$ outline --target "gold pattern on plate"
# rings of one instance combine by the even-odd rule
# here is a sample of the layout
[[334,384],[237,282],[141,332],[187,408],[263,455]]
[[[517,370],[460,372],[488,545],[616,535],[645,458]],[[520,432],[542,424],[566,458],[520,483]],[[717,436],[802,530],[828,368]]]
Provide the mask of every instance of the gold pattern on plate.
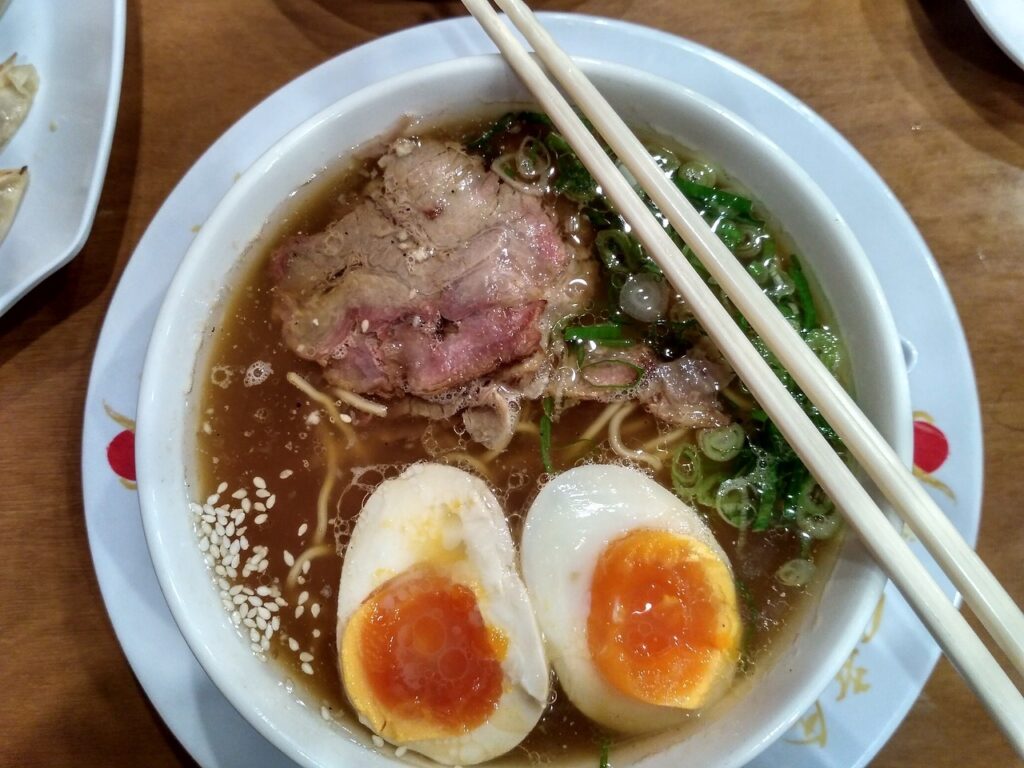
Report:
[[[784,739],[789,743],[799,745],[815,745],[825,749],[828,741],[827,716],[819,699],[794,727],[802,734],[798,737]],[[835,701],[839,702],[850,696],[863,694],[869,691],[872,685],[867,681],[868,669],[857,664],[859,649],[854,649],[835,678],[839,688]],[[885,612],[885,595],[882,594],[859,641],[859,645],[869,644],[879,631]]]

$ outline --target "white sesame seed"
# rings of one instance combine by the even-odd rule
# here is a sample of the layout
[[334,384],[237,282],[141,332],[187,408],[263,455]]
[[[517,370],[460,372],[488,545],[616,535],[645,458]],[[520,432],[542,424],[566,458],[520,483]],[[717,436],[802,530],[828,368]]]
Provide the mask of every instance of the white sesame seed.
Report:
[[288,645],[290,649],[294,652],[298,651],[300,646],[297,640],[293,637],[288,637]]
[[283,480],[283,479],[287,479],[293,475],[293,471],[289,469],[285,469],[279,474],[279,478]]
[[199,543],[199,547],[202,552],[208,551],[210,546],[210,541],[208,536],[204,536]]
[[395,752],[395,756],[401,758],[407,752],[407,748],[405,745],[396,747]]
[[312,667],[308,662],[303,662],[300,668],[303,672],[308,675],[313,675],[314,671]]
[[256,516],[253,522],[258,525],[265,523],[268,518],[267,514],[263,513]]
[[327,706],[321,706],[320,712],[322,717],[325,721],[329,721],[332,719],[330,711]]
[[252,482],[254,486],[258,489],[266,489],[266,483],[261,476],[254,476]]
[[202,506],[194,502],[189,502],[189,508],[192,513],[197,515],[202,512]]
[[312,633],[314,638],[319,638],[321,634],[321,632],[318,628],[314,628],[313,633]]
[[262,573],[266,571],[269,565],[269,560],[262,560],[257,567],[257,572]]
[[206,501],[206,505],[210,507],[216,505],[219,500],[219,495],[215,493],[209,496]]
[[256,627],[256,623],[255,619],[251,616],[246,616],[242,621],[245,626],[253,631]]
[[311,566],[311,561],[307,559],[302,564],[301,570],[303,574],[308,574]]
[[311,613],[314,618],[318,617],[320,612],[320,603],[313,603],[310,608]]
[[221,482],[218,486],[216,493],[219,494],[223,494],[227,490],[228,486],[228,482]]
[[247,495],[247,490],[243,488],[240,488],[231,495],[233,499],[239,500],[245,498]]
[[351,424],[353,420],[349,414],[345,413],[339,413],[340,420],[344,423]]
[[290,567],[294,565],[295,560],[293,555],[286,549],[283,554],[283,558],[286,565]]
[[286,606],[287,602],[284,598],[280,596],[276,596],[274,601],[278,605],[282,607]]
[[215,571],[218,575],[225,576],[227,575],[226,569],[222,565],[218,565],[215,567]]
[[260,639],[260,633],[254,628],[250,628],[250,638],[252,642],[258,642]]
[[271,620],[271,626],[275,632],[280,629],[280,615],[274,615]]
[[235,626],[237,627],[241,624],[242,618],[238,611],[233,611],[231,615],[231,619]]
[[265,619],[261,617],[257,617],[255,620],[256,628],[261,631],[265,631],[268,627],[268,623]]
[[300,537],[304,535],[308,529],[308,523],[302,523],[299,527],[296,534]]
[[239,606],[238,611],[242,618],[248,618],[251,612],[251,608],[248,604],[243,601]]
[[267,499],[271,494],[267,489],[263,488],[256,489],[256,497],[263,499]]
[[255,607],[261,606],[263,601],[259,596],[255,595],[251,595],[247,597],[248,602]]
[[256,594],[264,597],[269,596],[271,592],[270,588],[265,585],[259,585],[255,591]]
[[266,636],[261,639],[260,643],[261,651],[265,651],[269,650],[269,640]]
[[253,509],[257,512],[266,512],[266,506],[261,502],[257,502],[253,505]]
[[249,549],[249,542],[246,536],[243,535],[239,540],[241,550],[245,551]]
[[384,740],[378,735],[373,733],[372,740],[374,745],[381,749],[384,745]]
[[266,621],[271,618],[271,612],[264,606],[262,605],[257,608],[257,612],[260,617]]
[[296,619],[300,618],[303,614],[305,609],[302,605],[296,607],[294,615]]
[[271,494],[266,500],[266,509],[272,509],[276,502],[276,494]]
[[314,658],[312,654],[305,651],[299,654],[300,661],[305,662],[312,662]]
[[247,498],[243,498],[241,502],[241,508],[243,512],[248,513],[251,509],[253,505],[251,501]]

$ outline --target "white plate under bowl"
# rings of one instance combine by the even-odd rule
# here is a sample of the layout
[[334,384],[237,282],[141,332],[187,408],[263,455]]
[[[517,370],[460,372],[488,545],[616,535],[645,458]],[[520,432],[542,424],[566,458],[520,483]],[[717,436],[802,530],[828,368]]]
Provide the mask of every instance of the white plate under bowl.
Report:
[[[86,406],[83,445],[83,472],[86,515],[96,572],[117,635],[144,689],[173,732],[203,767],[288,765],[287,759],[243,720],[207,678],[179,634],[160,591],[144,542],[131,469],[113,460],[114,448],[129,436],[144,352],[162,296],[199,223],[204,222],[236,177],[296,122],[364,85],[425,64],[493,50],[489,41],[468,19],[454,19],[385,37],[329,61],[272,95],[227,132],[193,167],[157,214],[126,269],[110,307],[95,358]],[[804,105],[772,83],[734,61],[688,41],[636,25],[576,15],[544,14],[545,23],[571,53],[614,60],[660,75],[707,94],[756,126],[799,162],[830,197],[865,248],[894,310],[897,326],[915,362],[909,376],[914,407],[948,438],[952,451],[930,479],[946,486],[935,499],[971,541],[976,536],[981,486],[980,424],[974,383],[963,335],[948,293],[922,240],[885,185],[848,143]],[[937,650],[897,593],[889,588],[854,655],[797,725],[752,764],[758,766],[859,768],[875,754],[912,704],[937,658]]]
[[[335,167],[354,149],[393,131],[408,114],[433,125],[479,111],[530,100],[530,93],[498,55],[441,62],[368,87],[341,100],[296,128],[242,174],[203,226],[168,290],[147,355],[140,396],[137,452],[144,527],[158,575],[176,621],[200,663],[240,712],[282,750],[311,767],[350,764],[384,765],[390,749],[353,748],[353,738],[368,743],[370,734],[351,723],[340,729],[321,718],[319,702],[300,703],[280,685],[281,669],[258,660],[227,616],[196,541],[189,505],[208,492],[192,486],[197,389],[195,366],[210,327],[223,324],[213,310],[226,300],[225,289],[236,284],[244,257],[285,199],[323,169]],[[888,306],[858,243],[825,196],[783,152],[722,107],[692,91],[638,70],[587,60],[580,65],[627,122],[664,133],[714,159],[777,217],[801,254],[808,272],[822,285],[852,361],[853,385],[863,409],[898,452],[910,458],[910,405],[901,351]],[[818,604],[791,629],[786,645],[742,695],[733,697],[724,713],[704,713],[700,726],[632,740],[615,749],[618,761],[658,765],[740,767],[790,726],[841,666],[878,601],[885,579],[856,538],[848,536]]]

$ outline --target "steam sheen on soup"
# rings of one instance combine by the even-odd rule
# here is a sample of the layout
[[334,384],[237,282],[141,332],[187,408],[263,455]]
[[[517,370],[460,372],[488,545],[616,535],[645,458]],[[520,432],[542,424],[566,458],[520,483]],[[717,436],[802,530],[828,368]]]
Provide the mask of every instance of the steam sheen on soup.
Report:
[[[279,666],[295,693],[344,728],[370,727],[376,740],[450,764],[480,763],[516,748],[535,759],[614,745],[627,734],[671,725],[703,711],[754,669],[824,573],[841,524],[828,500],[547,118],[531,111],[421,131],[414,125],[314,184],[251,257],[211,334],[198,408],[196,534],[232,620],[256,654]],[[767,215],[712,164],[666,140],[649,140],[654,158],[832,371],[842,371],[842,352],[794,252]],[[747,325],[736,318],[834,446],[840,442]]]

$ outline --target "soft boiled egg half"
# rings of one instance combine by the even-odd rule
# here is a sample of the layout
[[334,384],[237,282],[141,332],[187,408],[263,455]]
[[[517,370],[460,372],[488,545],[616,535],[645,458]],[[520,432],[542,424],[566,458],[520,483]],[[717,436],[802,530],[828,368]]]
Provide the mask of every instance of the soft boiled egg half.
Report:
[[541,636],[515,562],[515,550],[502,508],[485,483],[460,469],[436,464],[418,464],[379,486],[364,504],[347,548],[340,580],[337,637],[344,690],[363,723],[385,740],[449,765],[469,765],[495,757],[515,747],[537,723],[548,701],[550,678]]
[[734,579],[725,554],[698,513],[640,471],[614,465],[585,465],[562,473],[543,487],[528,512],[521,546],[523,573],[554,669],[566,694],[583,713],[608,728],[634,734],[675,725],[691,712],[709,706],[728,689],[737,667],[742,633]]

